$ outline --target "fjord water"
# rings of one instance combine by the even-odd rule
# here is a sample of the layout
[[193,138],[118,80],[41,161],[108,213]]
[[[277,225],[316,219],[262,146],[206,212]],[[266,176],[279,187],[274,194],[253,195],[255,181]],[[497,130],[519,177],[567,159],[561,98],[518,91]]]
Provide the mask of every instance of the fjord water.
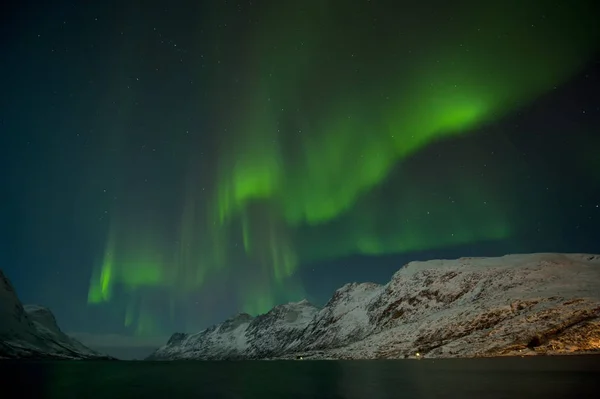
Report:
[[600,386],[600,356],[562,356],[558,357],[540,357],[477,359],[448,359],[349,361],[238,361],[211,362],[199,361],[152,362],[98,361],[12,361],[0,362],[0,378],[2,382],[2,398],[14,397],[77,398],[236,398],[459,398],[575,398],[596,397]]

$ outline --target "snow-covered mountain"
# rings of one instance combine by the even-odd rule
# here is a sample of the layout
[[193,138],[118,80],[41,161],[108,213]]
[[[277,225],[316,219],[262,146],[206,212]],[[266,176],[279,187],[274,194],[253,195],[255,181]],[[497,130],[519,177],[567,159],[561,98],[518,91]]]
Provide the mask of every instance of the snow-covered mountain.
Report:
[[381,295],[384,287],[374,283],[350,283],[337,290],[329,301],[312,320],[302,334],[302,339],[296,342],[290,349],[305,350],[315,350],[336,348],[363,339],[373,331],[374,326],[370,321],[368,306],[373,299]]
[[462,357],[600,352],[600,255],[536,253],[492,258],[466,258],[409,263],[396,272],[389,283],[383,286],[371,283],[348,284],[336,291],[330,301],[320,311],[306,301],[277,306],[265,315],[254,318],[244,314],[196,334],[175,334],[166,345],[155,352],[150,359],[270,359],[274,358],[353,359],[394,358],[418,357]]
[[30,305],[22,306],[11,283],[0,270],[0,358],[46,358],[69,359],[98,359],[107,357],[88,348],[73,338],[63,333],[58,326],[54,316],[49,309],[36,305]]
[[314,318],[319,309],[305,300],[295,303],[290,303],[274,307],[268,313],[255,317],[242,313],[220,324],[211,327],[201,332],[192,334],[175,333],[166,344],[148,358],[152,360],[187,359],[223,360],[228,359],[258,359],[278,356],[286,353],[287,348],[298,339],[306,327]]

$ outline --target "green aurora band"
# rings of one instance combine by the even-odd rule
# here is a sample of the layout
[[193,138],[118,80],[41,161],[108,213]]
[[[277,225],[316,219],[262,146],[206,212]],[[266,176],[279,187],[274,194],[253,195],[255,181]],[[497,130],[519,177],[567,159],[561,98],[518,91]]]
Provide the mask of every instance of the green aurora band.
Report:
[[[439,178],[423,182],[402,169],[407,161],[426,148],[443,141],[469,137],[482,127],[535,100],[576,74],[598,47],[598,31],[593,11],[582,4],[546,5],[544,14],[538,11],[540,2],[466,2],[458,9],[439,10],[448,17],[442,25],[423,21],[409,37],[401,27],[414,16],[392,16],[373,25],[375,14],[362,4],[341,13],[330,1],[276,2],[261,19],[261,29],[250,29],[240,44],[241,60],[244,66],[236,101],[217,98],[215,107],[226,108],[235,119],[224,117],[218,126],[220,140],[211,201],[206,204],[197,199],[199,183],[190,177],[183,201],[177,248],[164,248],[159,226],[144,226],[133,233],[127,221],[113,220],[103,257],[93,274],[88,297],[90,304],[110,301],[116,285],[131,293],[134,305],[128,306],[124,320],[141,334],[153,330],[152,309],[142,303],[144,289],[165,288],[173,298],[185,298],[185,294],[203,289],[208,282],[223,281],[233,269],[242,276],[226,288],[238,292],[238,299],[248,313],[262,313],[280,301],[300,299],[304,291],[294,275],[300,263],[348,255],[402,253],[510,237],[512,229],[510,198],[487,189],[483,178],[446,171],[433,172]],[[227,37],[216,35],[218,48],[226,48]],[[445,197],[428,195],[436,185]],[[458,210],[448,198],[463,204]],[[390,191],[389,184],[401,187]],[[232,242],[241,243],[232,251]]]

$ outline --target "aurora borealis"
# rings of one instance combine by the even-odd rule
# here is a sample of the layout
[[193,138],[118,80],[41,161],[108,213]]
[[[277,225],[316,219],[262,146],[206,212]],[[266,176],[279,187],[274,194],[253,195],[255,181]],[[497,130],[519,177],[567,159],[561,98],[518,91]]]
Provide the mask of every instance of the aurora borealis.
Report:
[[482,256],[535,251],[600,251],[596,225],[600,217],[599,129],[598,60],[600,37],[598,5],[587,1],[420,2],[311,0],[302,2],[268,1],[236,2],[125,2],[85,8],[66,4],[29,9],[16,7],[3,45],[10,64],[2,74],[12,99],[3,101],[2,130],[10,133],[4,151],[9,178],[8,219],[8,272],[26,297],[54,306],[71,330],[145,337],[201,329],[238,311],[260,314],[279,303],[307,298],[322,303],[338,285],[356,279],[386,278],[406,261],[423,257]]

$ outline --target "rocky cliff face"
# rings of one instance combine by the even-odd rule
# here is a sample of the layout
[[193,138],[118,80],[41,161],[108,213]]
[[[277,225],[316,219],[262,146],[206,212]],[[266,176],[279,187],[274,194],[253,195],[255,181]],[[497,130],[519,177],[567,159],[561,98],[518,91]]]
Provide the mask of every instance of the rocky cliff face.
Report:
[[92,359],[109,358],[88,348],[73,338],[63,333],[58,326],[54,316],[49,309],[36,305],[30,305],[22,306],[11,283],[0,270],[0,358],[37,358],[78,359]]
[[572,254],[528,254],[489,258],[467,258],[410,263],[401,268],[385,286],[370,283],[346,285],[338,290],[324,308],[319,310],[306,302],[278,306],[265,315],[254,317],[243,315],[199,333],[186,336],[174,335],[166,346],[159,349],[151,358],[156,359],[306,358],[349,359],[389,358],[422,357],[463,357],[600,352],[600,255]]

